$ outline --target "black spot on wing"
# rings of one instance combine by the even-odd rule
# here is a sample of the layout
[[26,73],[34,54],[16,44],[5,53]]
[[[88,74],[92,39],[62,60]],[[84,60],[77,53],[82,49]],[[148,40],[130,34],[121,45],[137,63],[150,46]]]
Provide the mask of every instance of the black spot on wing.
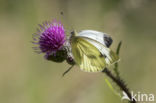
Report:
[[113,41],[111,37],[104,35],[103,39],[104,37],[104,42],[108,48],[109,46],[110,48],[110,44],[111,45]]
[[100,53],[99,57],[102,58],[103,56],[101,52]]
[[105,55],[100,52],[100,53],[99,57],[101,58],[105,57],[103,58],[106,58],[106,55]]
[[91,59],[96,59],[96,56],[92,55],[87,55],[87,57],[89,57]]

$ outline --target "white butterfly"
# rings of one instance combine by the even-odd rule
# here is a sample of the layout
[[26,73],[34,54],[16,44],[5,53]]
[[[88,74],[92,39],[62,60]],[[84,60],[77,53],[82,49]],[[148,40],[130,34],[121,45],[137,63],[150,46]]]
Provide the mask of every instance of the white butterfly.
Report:
[[100,32],[92,30],[84,30],[78,33],[74,31],[71,33],[70,42],[72,50],[72,53],[75,61],[78,66],[80,66],[81,69],[88,72],[94,72],[101,71],[107,66],[114,63],[115,62],[119,59],[117,55],[109,48],[108,47],[112,44],[112,40],[110,36],[109,36],[105,33]]

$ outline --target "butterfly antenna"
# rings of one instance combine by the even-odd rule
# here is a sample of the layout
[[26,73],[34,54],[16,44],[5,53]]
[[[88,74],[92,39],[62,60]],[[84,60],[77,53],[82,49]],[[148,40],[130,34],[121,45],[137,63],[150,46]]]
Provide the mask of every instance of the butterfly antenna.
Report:
[[65,75],[66,74],[72,69],[74,65],[73,64],[70,68],[65,71],[62,75],[63,78]]
[[63,12],[65,11],[60,11],[61,19],[67,23],[64,24],[68,25],[68,27],[65,31],[67,36],[69,37],[70,36],[72,31],[74,31],[74,27],[71,22],[71,21],[68,20],[68,16],[67,13]]

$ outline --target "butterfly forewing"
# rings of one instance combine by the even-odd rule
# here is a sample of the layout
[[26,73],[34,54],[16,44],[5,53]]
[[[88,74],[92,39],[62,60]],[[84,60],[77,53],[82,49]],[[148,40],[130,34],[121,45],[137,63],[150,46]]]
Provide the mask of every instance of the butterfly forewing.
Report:
[[83,38],[83,37],[95,40],[95,41],[99,42],[107,47],[109,47],[112,43],[113,41],[111,37],[105,33],[93,30],[84,30],[80,32],[79,31],[78,36]]

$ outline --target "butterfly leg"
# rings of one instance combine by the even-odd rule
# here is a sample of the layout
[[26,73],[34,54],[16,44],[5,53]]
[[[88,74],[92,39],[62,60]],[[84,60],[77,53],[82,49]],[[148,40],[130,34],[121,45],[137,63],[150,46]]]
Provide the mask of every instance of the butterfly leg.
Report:
[[66,74],[72,69],[74,65],[73,65],[65,71],[62,75],[64,78],[65,74]]

